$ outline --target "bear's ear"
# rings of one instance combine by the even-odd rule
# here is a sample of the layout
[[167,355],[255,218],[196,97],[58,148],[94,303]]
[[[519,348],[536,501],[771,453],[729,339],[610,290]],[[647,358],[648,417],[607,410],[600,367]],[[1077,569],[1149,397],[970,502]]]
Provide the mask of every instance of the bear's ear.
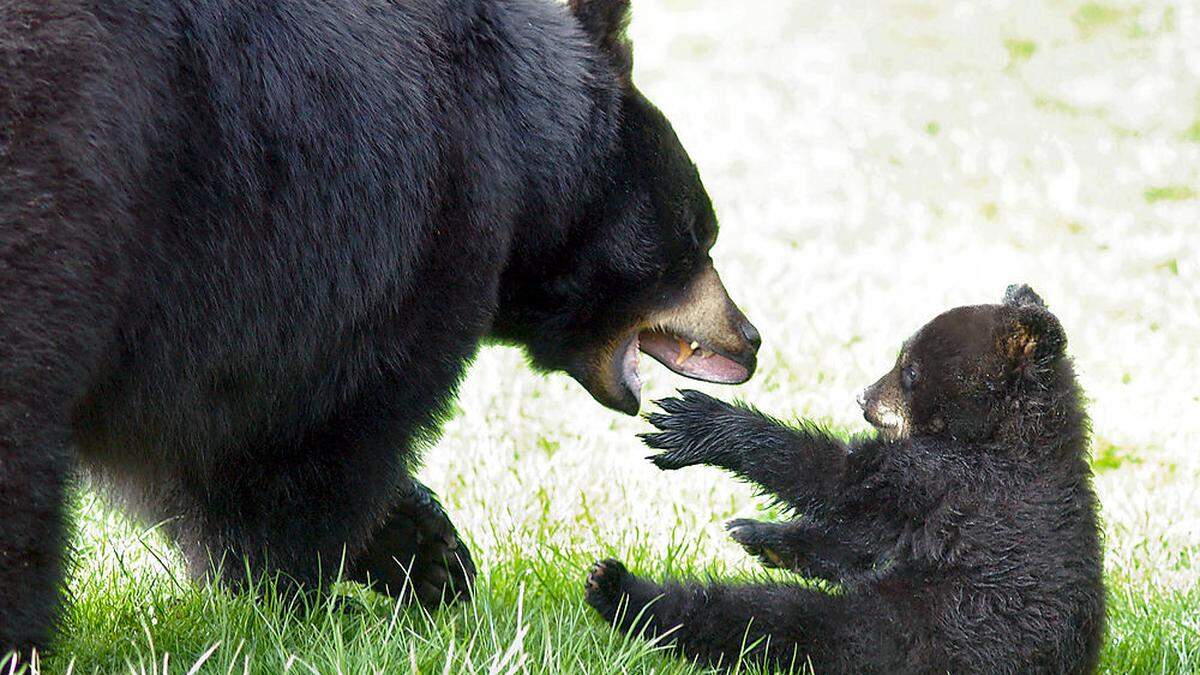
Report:
[[1045,308],[1046,306],[1042,298],[1029,286],[1025,284],[1014,284],[1007,287],[1004,299],[1004,304],[1016,307],[1032,306],[1036,307]]
[[1016,316],[1010,327],[1004,342],[1004,349],[1011,363],[1020,370],[1027,370],[1032,366],[1054,360],[1064,354],[1067,342],[1065,332],[1057,318],[1042,306],[1028,304],[1018,306]]
[[594,44],[609,58],[622,84],[628,85],[632,77],[632,47],[627,38],[626,33],[630,18],[630,0],[570,0],[570,9]]

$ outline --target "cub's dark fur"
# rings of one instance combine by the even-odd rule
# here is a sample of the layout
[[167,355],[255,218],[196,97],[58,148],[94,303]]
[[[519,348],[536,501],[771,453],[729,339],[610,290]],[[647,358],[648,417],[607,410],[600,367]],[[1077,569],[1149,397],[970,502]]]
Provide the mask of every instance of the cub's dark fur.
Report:
[[588,581],[587,600],[608,620],[624,631],[648,630],[700,661],[732,665],[747,644],[749,659],[780,667],[811,663],[817,673],[1088,673],[1095,668],[1105,626],[1102,556],[1087,450],[1088,425],[1059,322],[1028,287],[1012,287],[1003,304],[957,308],[939,316],[905,343],[895,368],[863,394],[864,412],[881,433],[845,444],[811,424],[788,427],[749,408],[728,405],[694,391],[662,402],[664,413],[649,416],[660,431],[645,436],[647,444],[664,452],[652,458],[664,470],[700,464],[722,467],[760,486],[797,514],[791,522],[733,521],[730,535],[767,565],[841,585],[835,592],[778,583],[748,584],[655,583],[632,575],[617,561],[598,562]]
[[[432,494],[410,478],[420,441],[432,435],[481,339],[525,345],[538,368],[568,371],[611,408],[637,412],[636,374],[628,366],[649,324],[713,346],[729,381],[751,374],[758,337],[720,288],[708,254],[717,229],[705,188],[667,121],[632,85],[627,0],[349,0],[11,0],[0,3],[0,651],[44,644],[58,611],[64,540],[63,498],[72,466],[79,462],[139,514],[166,527],[198,573],[224,558],[224,579],[241,584],[247,569],[314,586],[333,577],[344,559],[349,576],[397,594],[407,584],[425,603],[466,591],[474,566]],[[655,316],[720,318],[666,323]]]

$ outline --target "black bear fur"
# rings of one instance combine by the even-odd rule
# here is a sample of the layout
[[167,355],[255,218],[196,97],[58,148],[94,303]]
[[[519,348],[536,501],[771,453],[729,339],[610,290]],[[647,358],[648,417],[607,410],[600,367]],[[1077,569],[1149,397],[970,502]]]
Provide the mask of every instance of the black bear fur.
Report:
[[[627,0],[413,0],[17,0],[0,4],[0,653],[46,644],[59,611],[66,541],[65,491],[78,464],[136,514],[164,525],[197,574],[219,573],[237,587],[250,575],[271,574],[301,587],[320,587],[341,569],[392,594],[409,585],[426,602],[467,592],[474,565],[433,494],[411,479],[420,445],[435,435],[466,366],[484,339],[523,345],[536,367],[603,381],[610,369],[596,356],[708,270],[717,225],[700,179],[666,119],[631,85]],[[636,392],[614,387],[605,404],[636,412]],[[748,377],[756,342],[732,349]]]

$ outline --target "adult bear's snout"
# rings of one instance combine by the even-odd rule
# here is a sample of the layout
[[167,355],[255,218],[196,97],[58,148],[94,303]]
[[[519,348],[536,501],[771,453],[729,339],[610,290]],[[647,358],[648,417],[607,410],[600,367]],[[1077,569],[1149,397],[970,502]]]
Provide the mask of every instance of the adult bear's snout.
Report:
[[756,368],[758,350],[762,342],[761,334],[732,300],[715,269],[708,264],[696,274],[686,292],[675,302],[652,309],[642,323],[650,328],[639,333],[640,349],[676,373],[698,380],[726,384],[736,384],[749,380]]

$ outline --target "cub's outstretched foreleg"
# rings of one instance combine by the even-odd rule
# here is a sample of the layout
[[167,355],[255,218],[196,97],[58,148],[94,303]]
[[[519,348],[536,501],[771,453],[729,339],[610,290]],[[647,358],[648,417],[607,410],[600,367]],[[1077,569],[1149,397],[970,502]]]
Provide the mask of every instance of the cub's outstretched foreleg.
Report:
[[686,390],[677,397],[657,402],[664,412],[649,414],[648,419],[659,431],[641,435],[647,446],[662,451],[650,458],[658,467],[668,470],[703,464],[724,468],[758,485],[790,507],[806,513],[826,514],[838,493],[838,486],[846,471],[848,451],[841,441],[812,425],[793,428],[745,406],[729,404],[696,391]]

